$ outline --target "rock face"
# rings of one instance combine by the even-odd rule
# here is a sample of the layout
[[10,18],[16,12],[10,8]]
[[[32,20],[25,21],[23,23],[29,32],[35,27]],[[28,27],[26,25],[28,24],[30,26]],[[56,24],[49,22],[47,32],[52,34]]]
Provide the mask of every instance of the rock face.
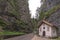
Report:
[[[18,32],[18,30],[21,31],[20,29],[25,29],[22,31],[31,30],[30,27],[31,27],[30,20],[31,22],[29,11],[29,6],[28,8],[29,4],[28,6],[28,0],[1,0],[0,3],[1,7],[0,5],[0,18],[4,20],[7,24],[7,25],[4,29],[8,28],[6,29],[11,30],[16,30],[16,28]],[[23,25],[24,25],[24,26],[23,27]]]
[[41,6],[41,10],[43,10],[45,12],[55,6],[59,4],[60,4],[60,0],[55,1],[57,0],[41,0],[42,4]]
[[[18,13],[20,17],[19,18],[24,21],[26,22],[26,21],[30,19],[29,8],[28,9],[29,4],[28,6],[28,0],[17,0],[19,1],[16,0],[16,4],[17,4],[15,7],[16,11],[17,9],[18,11],[17,15]],[[10,11],[14,8],[12,6],[8,4],[9,6],[8,7],[9,12]],[[19,8],[16,8],[17,7]]]
[[19,5],[19,9],[20,17],[21,20],[26,23],[25,29],[26,28],[27,28],[26,31],[28,30],[32,31],[32,26],[30,22],[31,22],[31,18],[30,17],[31,15],[29,13],[29,6],[28,8],[29,4],[28,6],[28,0],[18,0],[17,3]]
[[28,19],[28,22],[30,18],[29,9],[28,5],[29,6],[28,4],[28,0],[18,0],[17,3],[19,7],[19,12],[21,17],[21,21],[22,20],[26,22],[27,22]]
[[47,17],[47,21],[48,21],[53,24],[57,27],[59,27],[60,25],[60,10],[57,10],[55,13],[51,14],[51,15],[48,19]]
[[[60,0],[57,0],[57,1],[56,0],[45,0],[45,1],[42,1],[43,3],[42,5],[45,5],[45,7],[42,7],[42,9],[44,12],[46,12],[55,6],[60,5]],[[59,12],[60,12],[60,9],[58,9],[58,10],[51,14],[51,16],[49,16],[49,18],[46,19],[51,22],[54,22],[53,24],[55,23],[55,25],[60,25],[59,23],[60,22],[59,20],[60,20],[59,16],[60,17],[60,13]],[[54,21],[55,21],[55,22]],[[57,23],[58,22],[58,23]]]
[[[58,28],[58,35],[60,35],[60,8],[59,9],[52,13],[46,20],[54,25]],[[55,6],[59,5],[60,6],[60,0],[46,0],[41,2],[43,2],[43,3],[41,7],[41,10],[43,10],[43,12],[48,12],[48,10],[49,10]]]

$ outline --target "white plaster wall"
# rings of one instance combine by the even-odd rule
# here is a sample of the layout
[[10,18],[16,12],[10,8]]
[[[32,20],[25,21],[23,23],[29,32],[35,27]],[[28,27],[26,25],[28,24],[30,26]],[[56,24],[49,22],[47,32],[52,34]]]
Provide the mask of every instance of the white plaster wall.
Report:
[[[52,33],[51,31],[52,37],[57,37],[57,31],[55,27],[53,28],[52,29]],[[54,31],[56,32],[53,32]]]
[[[53,37],[57,36],[56,29],[54,29],[48,25],[43,23],[39,28],[39,35],[42,36],[43,36],[43,31],[47,32],[46,33],[45,37]],[[55,32],[56,33],[53,33],[53,29]],[[48,32],[48,28],[49,26],[49,30]],[[42,28],[45,27],[45,29]],[[41,31],[40,32],[40,30],[41,30]]]
[[[51,37],[51,27],[48,25],[44,26],[46,27],[46,37]],[[49,26],[49,30],[48,32],[48,28]]]
[[[43,24],[42,24],[39,29],[39,35],[42,36],[43,36],[43,31],[47,32],[46,33],[46,37],[51,36],[51,27],[47,26],[49,25]],[[49,31],[47,31],[47,27],[49,27]],[[45,27],[45,29],[42,28]],[[41,31],[40,32],[40,30],[41,30]]]

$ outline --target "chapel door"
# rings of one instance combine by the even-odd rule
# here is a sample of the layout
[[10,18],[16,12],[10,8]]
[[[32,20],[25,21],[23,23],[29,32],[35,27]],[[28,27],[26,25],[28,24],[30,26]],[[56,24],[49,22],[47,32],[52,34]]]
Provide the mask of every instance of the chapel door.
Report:
[[44,30],[43,33],[44,38],[46,34]]

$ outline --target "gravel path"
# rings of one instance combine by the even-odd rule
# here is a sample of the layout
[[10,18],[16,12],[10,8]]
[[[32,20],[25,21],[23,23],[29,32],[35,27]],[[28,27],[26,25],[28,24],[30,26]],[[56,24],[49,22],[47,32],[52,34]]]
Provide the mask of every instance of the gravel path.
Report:
[[53,39],[42,38],[35,35],[31,33],[32,34],[29,34],[21,36],[11,38],[7,39],[4,40],[51,40]]

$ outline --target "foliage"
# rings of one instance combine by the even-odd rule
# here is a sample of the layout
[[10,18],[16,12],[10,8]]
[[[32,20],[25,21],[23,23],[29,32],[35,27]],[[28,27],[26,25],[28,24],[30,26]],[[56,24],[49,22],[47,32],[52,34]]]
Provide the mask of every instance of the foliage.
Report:
[[40,13],[40,20],[45,19],[43,18],[48,18],[51,14],[55,12],[59,9],[60,9],[60,4],[58,5],[57,5],[53,7],[49,10],[47,12],[43,12],[43,9]]
[[32,19],[33,31],[35,33],[37,33],[37,26],[38,20],[34,18],[32,18]]
[[39,18],[39,20],[42,20],[44,18],[45,14],[42,10],[39,15],[40,15]]
[[0,21],[0,26],[5,26],[6,24],[1,18]]
[[50,16],[51,14],[55,12],[59,9],[60,9],[60,5],[56,5],[58,6],[55,6],[46,12],[45,13],[45,18]]

